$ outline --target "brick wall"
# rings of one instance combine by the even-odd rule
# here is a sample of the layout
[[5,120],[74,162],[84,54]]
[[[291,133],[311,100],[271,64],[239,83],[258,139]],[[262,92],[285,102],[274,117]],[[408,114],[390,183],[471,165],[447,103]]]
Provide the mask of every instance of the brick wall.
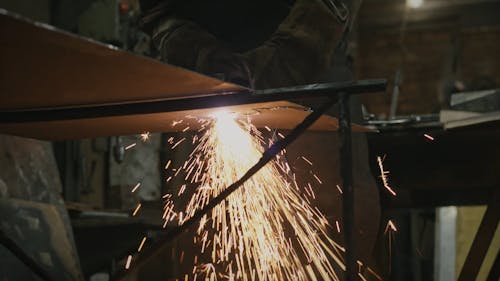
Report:
[[496,82],[497,87],[500,83],[500,28],[481,28],[456,30],[453,26],[438,28],[407,31],[401,44],[401,36],[399,32],[384,31],[367,33],[360,32],[359,37],[358,53],[356,63],[358,78],[381,77],[391,79],[385,95],[365,95],[362,100],[370,112],[379,115],[388,114],[390,105],[390,93],[392,92],[394,76],[397,69],[401,68],[403,75],[403,82],[399,99],[397,114],[428,113],[435,112],[440,108],[438,94],[441,88],[445,66],[449,60],[452,43],[454,36],[460,43],[457,78],[468,85],[481,76],[487,76]]

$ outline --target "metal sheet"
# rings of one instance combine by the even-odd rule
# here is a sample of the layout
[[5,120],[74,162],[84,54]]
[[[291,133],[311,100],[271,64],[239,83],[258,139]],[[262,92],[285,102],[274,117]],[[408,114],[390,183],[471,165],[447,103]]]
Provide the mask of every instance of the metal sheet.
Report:
[[156,100],[245,90],[245,88],[143,57],[100,43],[58,30],[50,26],[30,21],[0,9],[0,82],[0,110],[8,110],[38,108],[50,108],[66,106],[98,105],[149,100]]
[[[47,140],[77,139],[104,136],[137,134],[147,132],[182,131],[186,126],[171,127],[173,120],[190,119],[186,116],[207,117],[221,105],[226,105],[225,110],[240,113],[239,118],[250,118],[257,127],[268,126],[274,128],[291,129],[307,115],[308,108],[280,100],[292,98],[333,95],[340,91],[356,93],[380,90],[385,87],[385,81],[371,80],[366,81],[308,85],[296,87],[255,91],[133,54],[58,30],[50,26],[33,22],[0,9],[0,107],[0,133]],[[323,116],[312,126],[311,130],[337,130],[338,122],[334,117]],[[198,124],[193,118],[185,122],[190,130],[197,129]],[[360,126],[355,126],[353,131],[367,131]]]
[[[179,132],[189,127],[189,130],[196,130],[200,128],[197,119],[190,117],[207,117],[219,110],[238,113],[237,118],[245,119],[250,118],[253,124],[259,127],[268,126],[272,128],[291,129],[301,122],[309,112],[304,107],[285,101],[275,102],[235,106],[222,108],[193,110],[147,114],[68,120],[5,124],[0,124],[0,132],[19,136],[50,140],[74,139],[104,136],[137,134],[143,132]],[[319,130],[330,131],[337,130],[338,123],[336,118],[324,115],[312,125],[311,130]],[[352,130],[359,131],[366,131],[363,127],[354,125]],[[173,121],[185,120],[180,124],[172,127]]]

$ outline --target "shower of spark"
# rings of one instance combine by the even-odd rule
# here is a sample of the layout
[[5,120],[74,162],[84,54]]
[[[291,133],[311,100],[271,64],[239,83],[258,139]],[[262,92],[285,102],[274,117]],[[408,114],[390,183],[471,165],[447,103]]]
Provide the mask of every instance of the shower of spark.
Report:
[[389,184],[388,179],[388,175],[390,172],[386,170],[384,170],[383,162],[385,158],[385,155],[384,158],[377,156],[377,162],[379,167],[380,173],[380,177],[382,181],[384,187],[394,196],[396,196],[396,192],[393,190]]
[[[328,233],[335,231],[321,212],[310,204],[315,197],[310,183],[300,187],[285,158],[285,150],[271,162],[264,167],[229,197],[201,219],[197,228],[194,243],[200,248],[200,254],[195,259],[192,280],[211,280],[340,280],[337,271],[346,269],[342,257],[345,250],[330,238]],[[170,169],[174,178],[180,178],[182,183],[175,192],[162,196],[165,202],[163,215],[164,225],[172,221],[180,225],[205,206],[228,186],[237,180],[252,166],[259,160],[265,147],[273,143],[269,140],[249,122],[236,121],[230,113],[220,112],[210,118],[197,120],[201,127],[198,134],[192,137],[191,143],[195,146],[188,159],[179,167]],[[173,204],[177,198],[187,198],[187,205],[180,210]],[[189,142],[184,138],[178,141],[169,140],[172,149]],[[182,121],[175,121],[172,126],[182,125]],[[314,174],[315,181],[321,183],[319,177]],[[165,167],[174,166],[170,160]],[[169,177],[168,181],[178,182]]]

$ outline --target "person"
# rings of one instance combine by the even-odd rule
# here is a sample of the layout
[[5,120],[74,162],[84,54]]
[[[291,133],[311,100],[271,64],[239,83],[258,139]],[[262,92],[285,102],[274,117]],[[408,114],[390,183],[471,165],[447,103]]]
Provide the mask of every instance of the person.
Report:
[[[346,5],[338,0],[296,0],[283,20],[265,42],[243,51],[236,51],[234,45],[228,44],[191,19],[175,14],[173,0],[143,0],[141,24],[145,31],[150,34],[163,62],[168,63],[255,89],[273,88],[307,84],[323,81],[326,74],[332,73],[332,66],[340,45],[344,43],[350,24],[350,16]],[[368,164],[368,150],[365,137],[361,134],[353,134],[353,170],[355,194],[355,226],[358,231],[357,244],[360,261],[371,261],[376,238],[379,228],[380,208],[378,191]],[[341,218],[341,194],[331,190],[337,191],[336,184],[340,182],[340,161],[338,157],[340,142],[336,134],[329,132],[308,132],[296,140],[292,146],[287,149],[287,154],[293,159],[300,156],[306,150],[313,160],[318,173],[323,176],[324,188],[318,191],[318,204],[321,209],[326,209],[328,218]],[[342,233],[333,233],[336,239],[342,239]],[[333,71],[336,76],[347,76],[344,74]],[[355,118],[356,110],[351,109]],[[358,103],[357,111],[361,111]],[[316,145],[326,143],[330,145]]]
[[348,10],[342,2],[329,0],[297,0],[292,7],[288,15],[268,40],[258,47],[242,53],[236,52],[194,22],[172,15],[169,9],[173,6],[172,1],[159,1],[143,0],[141,8],[145,10],[140,22],[144,29],[151,34],[154,44],[160,52],[162,61],[208,75],[222,77],[227,81],[257,89],[297,85],[316,82],[330,67],[336,46],[340,40],[348,22]]

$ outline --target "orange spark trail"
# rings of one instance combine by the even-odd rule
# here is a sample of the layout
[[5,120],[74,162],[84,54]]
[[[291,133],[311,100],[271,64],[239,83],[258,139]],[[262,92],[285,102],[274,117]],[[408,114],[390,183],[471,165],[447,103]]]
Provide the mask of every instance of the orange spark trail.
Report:
[[391,188],[388,182],[388,177],[387,175],[391,172],[384,170],[383,164],[383,160],[382,157],[378,156],[377,155],[377,160],[380,172],[380,177],[383,183],[383,186],[394,196],[396,196],[396,192]]
[[[310,204],[315,198],[314,192],[310,184],[300,188],[290,167],[283,156],[283,152],[273,161],[265,166],[224,201],[202,218],[196,230],[194,242],[199,248],[200,257],[196,256],[191,277],[203,280],[299,280],[340,280],[337,270],[345,270],[342,254],[345,250],[328,236],[328,232],[333,229],[321,212]],[[163,198],[165,204],[163,218],[166,224],[174,219],[180,225],[205,206],[228,186],[237,180],[260,159],[265,147],[273,142],[264,137],[260,131],[248,122],[237,122],[230,113],[221,112],[208,119],[197,120],[204,129],[192,140],[195,147],[188,158],[181,166],[176,168],[174,177],[180,177],[185,183],[176,191]],[[186,198],[188,204],[176,211],[173,200],[178,197]],[[179,141],[169,141],[173,150],[183,143],[184,138]],[[318,176],[313,174],[318,183],[322,183]]]

